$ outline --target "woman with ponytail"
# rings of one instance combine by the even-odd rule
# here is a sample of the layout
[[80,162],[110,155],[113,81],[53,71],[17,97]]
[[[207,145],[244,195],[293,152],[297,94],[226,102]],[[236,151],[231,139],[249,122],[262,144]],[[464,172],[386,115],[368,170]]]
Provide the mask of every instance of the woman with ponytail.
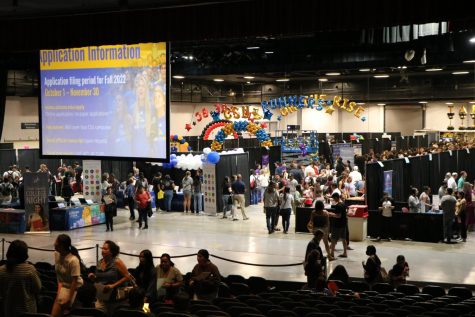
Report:
[[54,245],[55,249],[55,270],[57,275],[58,285],[58,292],[52,309],[51,316],[56,317],[61,317],[68,313],[74,302],[77,294],[77,290],[83,283],[81,276],[81,270],[80,259],[71,252],[78,251],[74,249],[71,244],[71,239],[67,234],[62,234],[57,237]]

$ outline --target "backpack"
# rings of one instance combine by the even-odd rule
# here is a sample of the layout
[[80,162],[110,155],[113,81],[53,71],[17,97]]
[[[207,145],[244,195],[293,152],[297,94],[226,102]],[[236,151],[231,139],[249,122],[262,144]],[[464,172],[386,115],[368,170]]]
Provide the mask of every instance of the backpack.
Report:
[[11,194],[11,190],[9,186],[8,186],[9,184],[2,183],[1,185],[0,183],[0,191],[3,196],[10,196]]

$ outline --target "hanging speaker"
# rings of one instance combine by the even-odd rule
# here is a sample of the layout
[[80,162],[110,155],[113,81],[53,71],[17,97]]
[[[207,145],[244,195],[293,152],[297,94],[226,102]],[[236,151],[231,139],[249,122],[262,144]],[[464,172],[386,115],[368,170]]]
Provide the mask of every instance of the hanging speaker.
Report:
[[409,50],[405,52],[404,56],[405,60],[409,62],[410,61],[414,58],[415,54],[415,51],[413,50]]

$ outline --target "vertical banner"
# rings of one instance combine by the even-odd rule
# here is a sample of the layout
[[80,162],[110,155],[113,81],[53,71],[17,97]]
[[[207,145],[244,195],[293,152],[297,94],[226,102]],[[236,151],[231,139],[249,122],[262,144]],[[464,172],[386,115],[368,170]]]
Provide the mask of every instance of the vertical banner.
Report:
[[83,160],[83,188],[84,198],[91,200],[95,202],[101,202],[101,160]]
[[26,173],[23,175],[24,187],[25,207],[25,211],[27,223],[26,230],[30,232],[49,232],[49,208],[48,204],[49,184],[49,175],[46,173]]
[[217,199],[216,190],[217,186],[216,181],[216,165],[212,164],[203,163],[202,169],[203,173],[203,185],[202,191],[204,194],[204,212],[209,215],[216,215],[217,211]]
[[383,171],[384,175],[384,189],[383,191],[388,193],[391,198],[392,196],[392,186],[393,170]]

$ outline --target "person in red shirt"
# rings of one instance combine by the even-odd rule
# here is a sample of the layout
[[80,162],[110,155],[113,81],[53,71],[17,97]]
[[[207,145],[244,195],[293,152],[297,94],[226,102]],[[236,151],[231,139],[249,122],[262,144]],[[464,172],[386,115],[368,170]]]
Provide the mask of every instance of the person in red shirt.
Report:
[[139,225],[139,229],[143,228],[142,227],[142,221],[144,222],[144,226],[143,229],[148,229],[148,224],[147,213],[151,203],[151,196],[149,192],[145,190],[143,186],[139,185],[135,196],[135,200],[137,203],[138,207],[139,219],[138,218]]

